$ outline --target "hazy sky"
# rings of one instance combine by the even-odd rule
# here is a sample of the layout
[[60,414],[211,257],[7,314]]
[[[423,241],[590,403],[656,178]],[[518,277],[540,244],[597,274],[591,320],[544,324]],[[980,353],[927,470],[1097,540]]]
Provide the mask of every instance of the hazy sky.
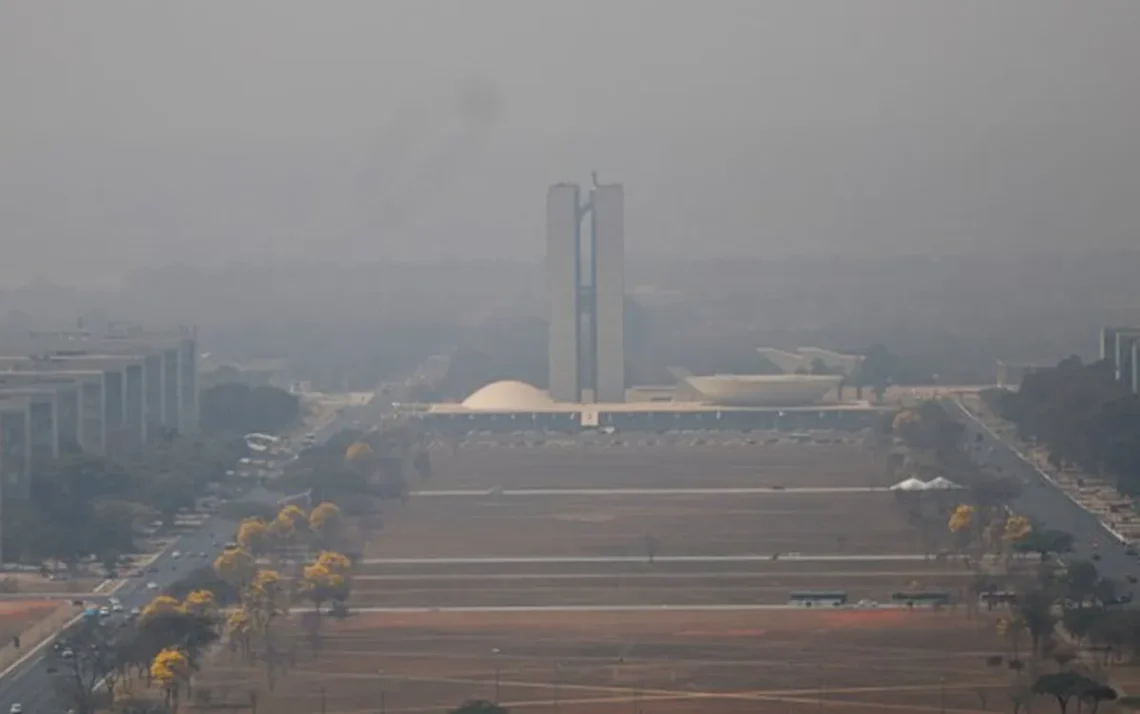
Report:
[[107,276],[123,268],[170,262],[330,255],[343,260],[451,256],[541,257],[544,187],[557,180],[587,180],[591,169],[626,184],[628,249],[642,254],[741,254],[1117,247],[1140,245],[1140,1],[1074,0],[332,0],[123,1],[1,0],[0,28],[0,278]]

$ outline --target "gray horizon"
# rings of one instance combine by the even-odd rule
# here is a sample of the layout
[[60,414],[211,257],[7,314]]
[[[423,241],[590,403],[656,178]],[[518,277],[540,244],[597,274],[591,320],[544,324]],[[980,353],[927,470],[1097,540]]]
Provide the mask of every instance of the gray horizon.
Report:
[[1136,246],[1140,150],[1130,134],[1140,122],[1140,101],[1129,75],[1140,59],[1140,4],[1118,1],[1019,0],[924,3],[903,0],[665,3],[636,0],[565,3],[489,0],[476,3],[251,1],[220,4],[26,2],[0,6],[0,246],[0,285],[42,277],[62,283],[108,282],[139,268],[169,264],[318,260],[342,263],[449,258],[541,259],[545,186],[561,180],[587,182],[591,169],[627,188],[627,244],[631,255],[694,257],[1115,250]]

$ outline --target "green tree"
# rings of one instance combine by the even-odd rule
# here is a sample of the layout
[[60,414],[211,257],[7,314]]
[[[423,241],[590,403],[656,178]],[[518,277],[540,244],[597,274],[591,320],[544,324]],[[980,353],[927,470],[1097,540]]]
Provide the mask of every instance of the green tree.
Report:
[[885,345],[876,344],[864,351],[864,358],[856,375],[856,383],[857,391],[861,393],[862,387],[869,387],[876,396],[876,400],[881,402],[888,386],[893,383],[898,365],[898,359]]
[[1026,553],[1037,553],[1044,564],[1050,554],[1062,554],[1071,552],[1074,540],[1071,534],[1055,529],[1034,529],[1031,533],[1014,545],[1015,551]]
[[300,403],[297,396],[278,388],[267,386],[252,387],[239,383],[224,383],[203,390],[199,397],[200,426],[204,434],[227,433],[231,434],[262,433],[277,433],[283,431],[296,420],[300,412]]
[[1021,594],[1014,608],[1015,616],[1023,622],[1030,635],[1032,651],[1035,653],[1040,651],[1042,642],[1052,635],[1056,623],[1056,619],[1053,613],[1053,602],[1048,592],[1036,589]]

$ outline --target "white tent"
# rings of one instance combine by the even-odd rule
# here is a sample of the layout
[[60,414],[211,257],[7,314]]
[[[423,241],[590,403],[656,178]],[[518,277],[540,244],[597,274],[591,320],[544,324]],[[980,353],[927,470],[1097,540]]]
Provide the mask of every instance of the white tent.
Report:
[[948,490],[961,489],[962,487],[952,481],[941,476],[939,476],[927,483],[925,488],[929,490]]
[[927,489],[927,484],[919,479],[911,477],[893,485],[889,490],[896,491],[922,491]]

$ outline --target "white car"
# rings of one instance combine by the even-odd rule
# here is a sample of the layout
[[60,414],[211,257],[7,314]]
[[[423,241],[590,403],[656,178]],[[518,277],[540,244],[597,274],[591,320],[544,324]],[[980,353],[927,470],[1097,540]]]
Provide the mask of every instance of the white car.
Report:
[[21,703],[13,703],[10,708],[9,714],[22,714],[23,711]]
[[176,550],[171,553],[171,558],[176,559],[180,558],[182,554],[181,553],[181,552]]
[[147,583],[146,588],[149,590],[154,590],[158,589],[158,585],[155,581],[151,581]]
[[121,603],[114,603],[111,608],[113,613],[123,613],[125,610]]

